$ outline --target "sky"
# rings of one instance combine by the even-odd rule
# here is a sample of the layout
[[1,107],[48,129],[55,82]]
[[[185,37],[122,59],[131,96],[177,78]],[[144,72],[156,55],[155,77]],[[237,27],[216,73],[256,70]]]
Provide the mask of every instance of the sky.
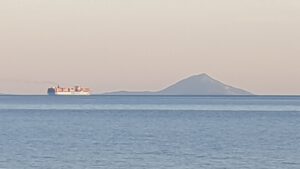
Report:
[[25,94],[45,94],[48,87],[58,84],[65,86],[81,85],[91,88],[94,93],[122,90],[159,90],[182,79],[195,74],[205,73],[227,84],[248,90],[256,94],[300,94],[300,0],[294,0],[127,0],[0,0],[0,93]]

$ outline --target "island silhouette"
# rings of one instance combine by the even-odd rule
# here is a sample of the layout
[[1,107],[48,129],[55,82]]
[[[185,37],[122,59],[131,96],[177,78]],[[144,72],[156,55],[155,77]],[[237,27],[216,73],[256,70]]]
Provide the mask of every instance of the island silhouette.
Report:
[[251,92],[228,85],[221,82],[215,79],[204,73],[197,75],[191,76],[176,83],[166,88],[159,91],[120,91],[104,93],[104,95],[253,95]]

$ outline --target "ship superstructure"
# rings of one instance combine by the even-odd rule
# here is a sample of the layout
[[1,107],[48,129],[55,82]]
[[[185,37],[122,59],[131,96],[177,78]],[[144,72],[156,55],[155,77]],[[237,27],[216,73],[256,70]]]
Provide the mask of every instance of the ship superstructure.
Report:
[[58,86],[56,87],[54,87],[48,88],[48,92],[47,90],[48,95],[89,95],[91,94],[91,90],[89,88],[85,88],[78,86],[67,88],[62,87]]

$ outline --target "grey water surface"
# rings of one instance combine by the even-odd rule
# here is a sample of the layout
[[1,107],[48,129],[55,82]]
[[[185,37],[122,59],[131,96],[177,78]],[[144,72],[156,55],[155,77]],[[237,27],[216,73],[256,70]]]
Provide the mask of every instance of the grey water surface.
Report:
[[300,97],[294,96],[181,96],[100,96],[78,97],[32,96],[0,96],[0,169],[153,169],[252,169],[300,169]]

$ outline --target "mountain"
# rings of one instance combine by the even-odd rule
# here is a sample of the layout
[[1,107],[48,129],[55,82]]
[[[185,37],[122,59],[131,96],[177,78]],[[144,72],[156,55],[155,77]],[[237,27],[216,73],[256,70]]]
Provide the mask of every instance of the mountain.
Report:
[[105,95],[253,95],[250,92],[237,88],[227,85],[219,81],[212,78],[206,74],[202,74],[198,75],[195,75],[188,78],[182,80],[162,90],[154,92],[134,92],[122,91],[109,93],[105,93]]
[[141,91],[115,91],[117,92],[112,92],[104,93],[104,95],[157,95],[159,94],[155,94],[158,92],[144,91],[139,92]]

